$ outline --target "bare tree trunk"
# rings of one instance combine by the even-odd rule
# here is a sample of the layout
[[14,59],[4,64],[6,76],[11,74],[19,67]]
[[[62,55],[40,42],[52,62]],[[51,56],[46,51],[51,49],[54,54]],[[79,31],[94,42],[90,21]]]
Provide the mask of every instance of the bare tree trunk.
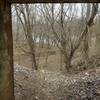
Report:
[[63,59],[63,56],[61,52],[60,53],[60,70],[62,70],[63,61],[62,57]]
[[[83,42],[82,48],[83,46],[82,50],[82,54],[83,60],[85,63],[86,68],[88,65],[87,66],[89,57],[88,55],[89,49],[88,38],[89,40],[88,35],[88,31],[86,35],[85,33],[85,35],[82,42]],[[85,17],[86,20],[87,22],[90,16],[91,5],[89,4],[87,4],[87,7],[86,18]],[[84,23],[82,20],[82,25]],[[83,19],[84,19],[84,17],[82,15]]]
[[16,28],[17,26],[16,32],[15,45],[16,48],[17,46],[17,44],[19,40],[19,21],[17,16],[17,24]]
[[27,35],[28,39],[28,43],[30,48],[32,61],[32,69],[34,70],[38,70],[37,63],[36,62],[35,49],[34,42],[32,36],[32,34],[28,31],[30,30],[26,31],[29,33]]
[[14,100],[14,85],[13,70],[13,46],[12,36],[11,21],[11,5],[7,2],[5,1],[7,0],[0,0],[0,100]]
[[[18,13],[18,11],[17,7],[15,4],[15,9],[18,17],[23,27],[25,34],[25,35],[27,39],[27,41],[29,45],[30,50],[31,54],[30,52],[31,56],[32,64],[32,69],[37,70],[38,70],[36,59],[35,52],[35,44],[33,38],[32,32],[33,28],[33,21],[32,23],[33,17],[31,19],[30,15],[30,11],[29,6],[27,3],[26,6],[25,4],[23,9],[23,5],[21,9],[21,6],[18,6],[20,10],[19,11]],[[23,17],[20,16],[19,12],[23,15]]]
[[69,72],[72,67],[71,64],[72,58],[74,54],[74,51],[71,51],[69,54],[69,56],[66,52],[63,56],[64,56],[64,66],[68,72]]
[[45,60],[45,67],[47,67],[48,63],[49,56],[50,44],[50,38],[48,33],[46,38],[47,46],[46,50],[47,49]]
[[89,55],[88,56],[89,49],[88,38],[88,34],[86,34],[83,40],[83,48],[82,52],[83,60],[85,62],[85,66],[87,69],[88,65]]

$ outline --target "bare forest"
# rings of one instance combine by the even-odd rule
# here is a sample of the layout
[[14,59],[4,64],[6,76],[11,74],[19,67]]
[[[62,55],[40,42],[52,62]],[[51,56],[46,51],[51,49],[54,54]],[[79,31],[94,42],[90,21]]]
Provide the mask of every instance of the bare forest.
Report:
[[12,19],[13,41],[14,61],[15,95],[15,99],[18,100],[100,100],[100,25],[100,5],[96,3],[76,3],[78,4],[72,3],[51,3],[46,4],[40,3],[42,4],[12,4]]

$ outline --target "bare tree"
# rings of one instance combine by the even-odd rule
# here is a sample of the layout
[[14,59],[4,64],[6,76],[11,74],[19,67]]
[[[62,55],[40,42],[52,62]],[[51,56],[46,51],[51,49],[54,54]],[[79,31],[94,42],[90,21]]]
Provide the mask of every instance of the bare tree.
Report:
[[[89,39],[89,32],[87,32],[87,34],[85,34],[85,36],[84,36],[82,43],[83,43],[82,45],[84,45],[82,46],[82,57],[83,57],[83,60],[85,62],[86,66],[88,66],[87,64],[88,64],[88,59],[89,59],[89,43],[88,43],[89,40],[88,40]],[[86,5],[86,17],[84,16],[82,18],[83,19],[83,25],[85,20],[87,22],[90,16],[90,12],[91,12],[91,5],[89,4]],[[82,7],[83,8],[84,6]],[[84,13],[84,12],[81,12]],[[84,20],[84,19],[86,19]],[[82,14],[83,15],[83,14]]]
[[30,6],[27,4],[23,5],[15,5],[15,7],[16,13],[23,27],[24,32],[28,42],[30,48],[30,52],[32,61],[32,65],[33,67],[31,68],[37,70],[38,69],[36,61],[35,48],[35,36],[33,40],[33,36],[32,33],[34,32],[35,33],[33,30],[33,26],[35,22],[35,15],[36,14],[32,13],[31,8],[32,7],[30,4]]
[[[44,13],[50,24],[52,29],[52,32],[55,38],[56,43],[59,49],[63,55],[64,59],[64,61],[65,65],[64,65],[67,70],[68,71],[69,71],[71,67],[71,63],[73,56],[75,52],[78,48],[80,46],[81,42],[85,36],[87,36],[88,31],[91,26],[92,26],[94,18],[95,18],[98,8],[98,4],[92,4],[92,9],[90,10],[88,9],[90,13],[89,14],[88,12],[89,16],[88,20],[84,23],[84,28],[83,26],[82,30],[79,30],[79,26],[81,26],[77,24],[76,27],[73,25],[71,24],[73,23],[78,19],[75,19],[77,14],[77,8],[76,6],[72,4],[69,5],[68,4],[66,9],[63,8],[66,7],[66,6],[63,5],[65,4],[60,4],[60,9],[57,15],[55,17],[55,6],[53,3],[50,7],[50,4],[49,6],[45,5],[44,8]],[[57,24],[59,25],[59,29],[58,32],[56,27],[58,27]],[[73,31],[73,27],[75,27],[77,31]],[[73,10],[74,7],[74,12]],[[75,10],[76,8],[76,12]],[[51,9],[51,13],[50,11]],[[47,15],[48,13],[48,17]]]

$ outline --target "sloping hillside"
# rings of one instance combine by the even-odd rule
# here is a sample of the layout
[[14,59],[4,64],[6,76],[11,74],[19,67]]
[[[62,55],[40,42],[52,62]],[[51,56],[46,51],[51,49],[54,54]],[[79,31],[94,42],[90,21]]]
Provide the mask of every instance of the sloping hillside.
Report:
[[75,75],[66,75],[61,72],[53,72],[45,70],[37,71],[32,71],[24,67],[17,65],[16,64],[14,69],[15,71],[14,76],[15,74],[15,94],[16,100],[100,100],[100,74],[98,73],[94,73],[86,71],[82,73]]

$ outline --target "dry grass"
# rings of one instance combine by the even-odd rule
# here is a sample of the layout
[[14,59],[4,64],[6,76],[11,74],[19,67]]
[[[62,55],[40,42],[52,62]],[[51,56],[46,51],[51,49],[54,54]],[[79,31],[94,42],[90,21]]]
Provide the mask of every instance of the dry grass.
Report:
[[[45,48],[41,48],[37,47],[36,50],[36,56],[39,68],[40,69],[42,69],[55,70],[53,71],[61,69],[60,68],[60,64],[61,66],[60,62],[61,63],[60,53],[58,49],[54,48],[54,47],[50,49]],[[14,48],[14,62],[20,65],[30,68],[32,68],[32,65],[31,58],[30,54],[25,52],[20,48]],[[25,45],[24,44],[23,49],[29,52],[29,49],[27,45]],[[48,54],[48,58],[47,65],[45,59],[47,54]],[[39,63],[38,60],[38,56],[40,56],[39,59]]]

